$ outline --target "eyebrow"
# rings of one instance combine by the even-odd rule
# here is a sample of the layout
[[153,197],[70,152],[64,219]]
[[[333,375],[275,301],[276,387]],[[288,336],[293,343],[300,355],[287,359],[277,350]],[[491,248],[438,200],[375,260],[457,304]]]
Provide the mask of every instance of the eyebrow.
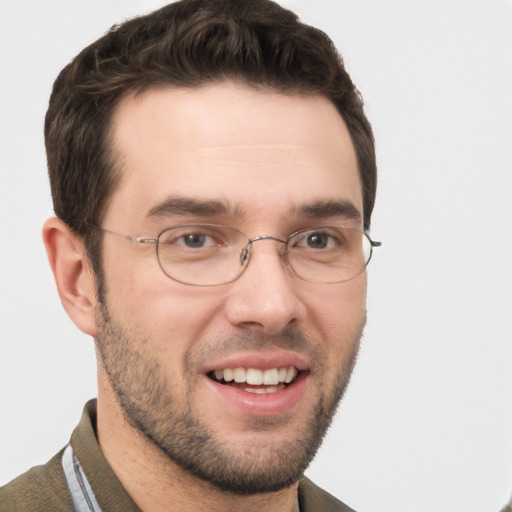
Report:
[[362,216],[359,210],[351,201],[342,199],[343,200],[322,200],[314,202],[310,204],[303,205],[299,205],[295,210],[298,215],[312,218],[312,219],[338,216],[346,218],[348,220],[352,220],[357,222],[361,222]]
[[[231,205],[227,202],[215,200],[202,200],[189,197],[177,196],[172,196],[165,199],[151,208],[147,213],[145,217],[162,217],[175,215],[216,216],[243,217],[246,210],[239,204]],[[351,201],[343,199],[337,200],[320,200],[307,204],[294,206],[289,213],[294,216],[305,217],[313,219],[319,219],[329,217],[343,217],[349,220],[360,222],[362,217],[360,212]]]
[[219,216],[238,216],[242,215],[242,208],[238,205],[230,205],[225,202],[214,200],[201,200],[185,197],[173,196],[165,199],[151,208],[147,213],[145,217],[161,217],[175,215]]

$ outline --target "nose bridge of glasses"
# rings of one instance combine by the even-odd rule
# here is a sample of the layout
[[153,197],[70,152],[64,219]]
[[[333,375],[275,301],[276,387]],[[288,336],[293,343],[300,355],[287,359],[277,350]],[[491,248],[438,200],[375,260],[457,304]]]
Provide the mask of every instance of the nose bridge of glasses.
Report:
[[[264,240],[269,240],[277,242],[280,244],[280,247],[286,247],[287,241],[270,235],[261,235],[248,239],[246,247],[241,251],[240,257],[240,261],[242,265],[247,262],[252,252],[252,247],[254,242]],[[281,257],[284,254],[284,250],[280,250]]]
[[256,241],[265,240],[271,240],[282,243],[287,244],[286,240],[285,240],[275,237],[268,235],[262,235],[255,237],[251,238],[248,240],[248,244],[251,244]]

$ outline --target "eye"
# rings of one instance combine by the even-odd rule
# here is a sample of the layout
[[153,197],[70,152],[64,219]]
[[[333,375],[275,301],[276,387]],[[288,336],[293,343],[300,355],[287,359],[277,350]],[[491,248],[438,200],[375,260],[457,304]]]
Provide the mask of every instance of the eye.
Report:
[[334,248],[340,245],[341,241],[339,236],[334,236],[334,234],[326,231],[322,231],[310,231],[298,236],[297,242],[293,244],[293,246],[305,249],[311,249],[315,250],[330,249]]
[[229,245],[229,238],[220,228],[214,229],[204,226],[186,226],[182,227],[170,228],[161,233],[159,239],[160,249],[176,251],[189,251],[200,252],[213,250]]
[[329,236],[325,233],[313,233],[305,237],[305,241],[308,247],[318,249],[322,249],[327,247],[329,243]]
[[199,233],[192,233],[186,234],[181,236],[177,241],[177,242],[182,244],[190,248],[200,248],[213,243],[213,239],[205,234]]
[[191,249],[210,248],[221,245],[220,237],[215,237],[210,234],[199,232],[193,232],[191,233],[187,233],[181,234],[175,238],[174,242],[179,245]]

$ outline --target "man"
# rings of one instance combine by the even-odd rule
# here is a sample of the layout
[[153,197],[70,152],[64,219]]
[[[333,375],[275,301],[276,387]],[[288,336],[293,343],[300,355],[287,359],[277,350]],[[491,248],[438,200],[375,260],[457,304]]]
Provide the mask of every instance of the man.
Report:
[[95,339],[98,359],[98,399],[88,403],[68,446],[44,466],[34,468],[0,490],[0,510],[69,511],[252,510],[312,512],[351,509],[303,477],[328,427],[349,380],[366,317],[366,266],[376,245],[367,235],[377,186],[373,136],[359,96],[330,40],[317,29],[300,24],[292,13],[267,0],[184,0],[116,27],[78,55],[56,80],[44,125],[55,217],[44,223],[43,238],[63,306],[75,324]]

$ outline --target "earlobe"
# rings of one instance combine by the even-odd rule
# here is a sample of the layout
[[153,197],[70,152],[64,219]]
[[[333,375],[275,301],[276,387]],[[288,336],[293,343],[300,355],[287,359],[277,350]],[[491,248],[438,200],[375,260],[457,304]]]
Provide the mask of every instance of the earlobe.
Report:
[[96,337],[97,331],[95,317],[96,295],[96,286],[94,276],[88,262],[84,246],[82,240],[70,230],[68,226],[58,218],[52,217],[46,221],[43,227],[43,239],[50,265],[52,270],[63,307],[77,327],[87,334]]

